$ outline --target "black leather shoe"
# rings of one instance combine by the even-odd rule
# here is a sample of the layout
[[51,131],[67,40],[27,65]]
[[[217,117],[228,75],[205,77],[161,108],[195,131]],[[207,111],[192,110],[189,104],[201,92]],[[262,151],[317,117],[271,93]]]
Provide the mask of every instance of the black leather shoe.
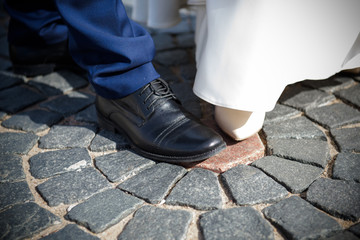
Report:
[[104,128],[108,130],[117,131],[124,134],[131,143],[137,153],[148,158],[160,161],[175,163],[181,163],[201,161],[214,155],[225,149],[226,145],[221,136],[211,129],[203,125],[192,115],[184,109],[171,91],[167,83],[161,79],[156,79],[130,95],[120,99],[114,100],[107,99],[97,96],[96,102],[96,106],[100,127]]
[[36,46],[22,46],[10,45],[9,50],[10,58],[12,62],[13,68],[13,73],[24,75],[30,77],[48,74],[56,70],[61,69],[67,69],[82,73],[83,70],[75,63],[69,53],[68,48],[67,41],[65,41],[60,43],[52,45],[47,45],[35,47]]

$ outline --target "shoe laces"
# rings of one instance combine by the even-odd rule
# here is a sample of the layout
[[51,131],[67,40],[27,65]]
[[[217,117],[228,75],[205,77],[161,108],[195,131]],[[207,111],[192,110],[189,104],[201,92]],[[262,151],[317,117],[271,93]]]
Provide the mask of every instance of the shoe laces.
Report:
[[140,93],[141,96],[147,89],[151,90],[144,100],[144,104],[154,95],[158,96],[156,97],[151,101],[147,107],[148,109],[158,101],[158,100],[163,99],[176,99],[175,95],[174,95],[169,86],[167,82],[162,79],[159,78],[151,82],[144,87]]

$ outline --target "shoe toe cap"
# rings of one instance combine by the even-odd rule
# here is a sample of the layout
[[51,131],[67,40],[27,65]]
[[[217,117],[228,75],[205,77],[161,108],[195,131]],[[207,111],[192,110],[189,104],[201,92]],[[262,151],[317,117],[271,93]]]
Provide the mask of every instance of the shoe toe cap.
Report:
[[164,149],[168,149],[170,151],[179,155],[186,156],[190,156],[203,155],[209,157],[219,151],[223,149],[226,145],[221,136],[213,130],[209,128],[199,124],[195,124],[192,122],[188,122],[175,130],[165,138],[164,137],[163,143]]

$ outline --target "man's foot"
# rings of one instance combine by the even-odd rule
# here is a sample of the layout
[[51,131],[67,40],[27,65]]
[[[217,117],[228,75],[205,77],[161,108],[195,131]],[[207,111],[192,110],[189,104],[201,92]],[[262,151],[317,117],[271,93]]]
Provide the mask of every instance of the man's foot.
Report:
[[252,112],[244,111],[233,109],[217,106],[215,106],[215,119],[219,127],[227,134],[235,140],[239,141],[248,138],[256,133],[262,128],[264,121],[265,116],[265,112]]
[[13,64],[13,72],[17,74],[24,75],[30,77],[48,74],[56,70],[61,69],[67,69],[79,72],[83,71],[73,60],[68,51],[67,41],[65,41],[60,43],[52,45],[40,46],[36,47],[32,46],[20,46],[10,45],[9,51],[11,60]]
[[100,126],[108,130],[117,131],[124,134],[132,144],[136,152],[148,158],[160,161],[175,163],[194,162],[203,160],[212,156],[225,149],[226,145],[222,138],[213,130],[203,125],[184,109],[171,91],[167,83],[163,79],[158,79],[151,82],[135,92],[121,99],[111,100],[98,96],[96,100],[96,107]]

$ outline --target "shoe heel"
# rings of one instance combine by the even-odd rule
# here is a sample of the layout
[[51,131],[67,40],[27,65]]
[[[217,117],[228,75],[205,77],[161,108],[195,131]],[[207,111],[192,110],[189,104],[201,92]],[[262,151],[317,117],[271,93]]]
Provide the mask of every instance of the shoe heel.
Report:
[[105,118],[102,114],[97,111],[98,125],[99,123],[100,128],[104,129],[109,131],[116,132],[116,129],[110,121]]

